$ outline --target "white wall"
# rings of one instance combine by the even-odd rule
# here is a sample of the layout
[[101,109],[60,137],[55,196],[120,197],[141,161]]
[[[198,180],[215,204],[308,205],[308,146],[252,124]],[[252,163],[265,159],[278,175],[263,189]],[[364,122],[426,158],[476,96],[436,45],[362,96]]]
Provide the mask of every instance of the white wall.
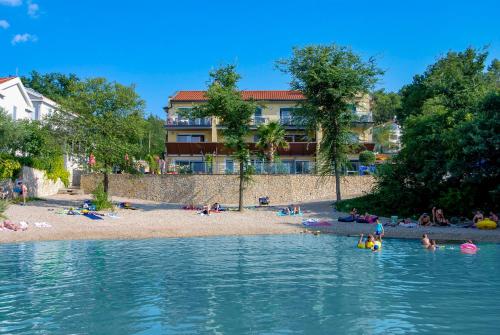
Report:
[[13,79],[3,84],[3,86],[8,86],[1,90],[0,91],[0,105],[7,113],[9,115],[13,118],[14,107],[17,107],[16,119],[31,119],[33,114],[31,103],[26,101],[19,86],[16,79]]

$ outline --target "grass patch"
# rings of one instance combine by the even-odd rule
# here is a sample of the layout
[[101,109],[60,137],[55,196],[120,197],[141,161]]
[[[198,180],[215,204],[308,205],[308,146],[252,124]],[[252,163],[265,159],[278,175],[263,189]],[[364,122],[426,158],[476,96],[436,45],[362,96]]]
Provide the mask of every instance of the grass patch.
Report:
[[4,213],[7,209],[9,205],[10,204],[8,200],[6,200],[0,199],[0,219],[4,219],[8,218],[4,215]]
[[[36,197],[27,197],[26,200],[26,202],[39,201],[45,201],[44,199]],[[17,197],[13,199],[10,202],[14,204],[18,204],[23,203],[23,198],[21,197]]]
[[96,189],[92,192],[94,198],[92,202],[95,206],[97,211],[104,209],[113,208],[113,205],[109,198],[107,193],[105,191],[104,193],[104,188],[102,184],[99,184]]

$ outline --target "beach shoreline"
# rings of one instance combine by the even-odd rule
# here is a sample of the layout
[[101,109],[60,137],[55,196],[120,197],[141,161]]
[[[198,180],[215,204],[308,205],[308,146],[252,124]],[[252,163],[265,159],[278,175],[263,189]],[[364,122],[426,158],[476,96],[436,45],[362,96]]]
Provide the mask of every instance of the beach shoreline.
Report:
[[[333,211],[330,201],[300,203],[304,216],[277,216],[277,206],[247,209],[242,213],[231,211],[202,216],[195,211],[180,209],[182,205],[113,197],[114,202],[131,202],[138,210],[116,209],[118,219],[104,216],[102,220],[93,220],[81,215],[56,214],[64,209],[78,207],[85,199],[89,199],[89,195],[56,195],[45,198],[41,201],[30,202],[23,206],[13,203],[5,213],[12,222],[26,221],[29,228],[25,231],[16,231],[0,230],[0,243],[10,243],[70,240],[124,240],[131,239],[236,236],[295,234],[315,232],[345,236],[373,233],[374,224],[349,223],[337,222],[337,218],[346,214]],[[464,241],[470,239],[476,242],[500,242],[500,229],[490,231],[464,228],[423,227],[411,228],[385,226],[385,238],[403,238],[418,239],[426,232],[432,239],[451,241]],[[305,219],[316,219],[332,222],[330,227],[304,227],[301,222]],[[46,222],[50,227],[35,227],[34,222]],[[388,218],[381,218],[381,222],[389,222]]]

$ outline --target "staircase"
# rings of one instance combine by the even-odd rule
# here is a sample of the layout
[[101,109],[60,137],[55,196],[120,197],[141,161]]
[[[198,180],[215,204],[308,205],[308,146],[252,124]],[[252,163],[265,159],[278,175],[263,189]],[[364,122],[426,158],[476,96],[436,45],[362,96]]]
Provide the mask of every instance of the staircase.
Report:
[[85,193],[77,186],[72,186],[68,188],[59,189],[58,192],[58,194],[75,195],[82,195]]

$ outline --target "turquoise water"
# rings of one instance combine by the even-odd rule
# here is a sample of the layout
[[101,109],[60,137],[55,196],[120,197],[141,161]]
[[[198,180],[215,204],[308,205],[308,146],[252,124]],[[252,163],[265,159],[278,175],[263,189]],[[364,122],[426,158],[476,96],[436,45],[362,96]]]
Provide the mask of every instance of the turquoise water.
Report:
[[480,245],[481,249],[477,255],[460,255],[458,248],[429,252],[421,248],[417,241],[386,240],[381,254],[355,248],[355,239],[323,235],[292,235],[284,236],[160,239],[129,241],[81,241],[33,243],[0,245],[0,334],[319,334],[498,334],[500,278],[500,246],[493,244]]

